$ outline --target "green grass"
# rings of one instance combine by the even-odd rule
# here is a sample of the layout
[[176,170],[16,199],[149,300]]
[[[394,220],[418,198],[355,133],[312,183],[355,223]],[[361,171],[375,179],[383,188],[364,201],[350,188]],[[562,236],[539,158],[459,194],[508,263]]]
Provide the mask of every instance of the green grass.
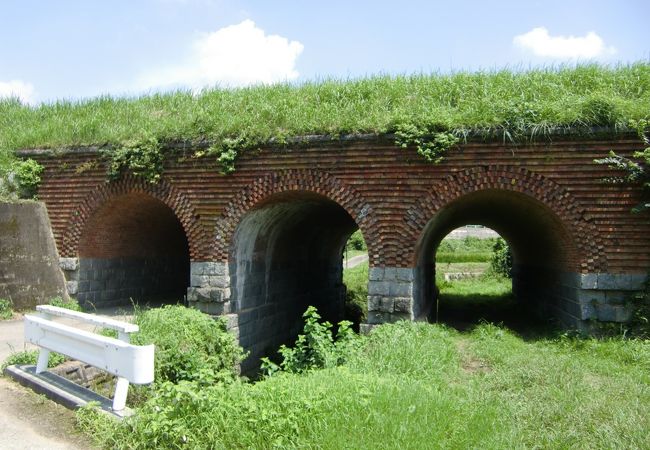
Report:
[[436,251],[436,263],[454,263],[477,262],[489,262],[491,257],[496,238],[480,238],[472,236],[468,236],[461,239],[454,239],[446,238],[442,240]]
[[377,76],[350,80],[328,80],[298,84],[283,84],[228,90],[207,90],[197,95],[184,91],[130,98],[101,97],[79,101],[59,101],[32,107],[13,100],[0,100],[0,166],[6,168],[15,149],[39,147],[61,147],[81,145],[119,145],[153,138],[162,142],[182,140],[196,141],[206,139],[220,146],[254,146],[274,139],[280,143],[288,137],[315,134],[337,136],[350,133],[391,133],[409,125],[425,131],[450,130],[459,135],[472,131],[496,131],[506,137],[542,135],[555,127],[604,126],[625,127],[629,120],[647,117],[650,109],[650,63],[641,62],[613,67],[593,65],[551,67],[526,71],[504,70],[444,75]]
[[315,371],[302,375],[283,374],[252,384],[218,385],[197,389],[187,384],[169,387],[139,410],[136,416],[118,424],[89,411],[81,414],[81,426],[108,448],[351,448],[359,449],[424,448],[649,448],[650,400],[650,342],[614,339],[603,341],[560,337],[526,341],[506,329],[485,323],[466,334],[449,328],[421,323],[403,323],[381,326],[363,340],[361,349],[342,367]]
[[6,299],[0,299],[0,320],[8,320],[12,319],[13,315],[13,305],[11,301]]
[[[8,365],[36,365],[38,360],[39,352],[38,350],[23,350],[25,351],[12,352],[0,365],[0,375]],[[48,367],[51,368],[61,364],[67,359],[64,355],[54,352],[50,352],[48,360]]]
[[358,325],[365,320],[367,312],[368,278],[369,264],[367,261],[352,268],[343,270],[343,282],[347,289],[345,309],[345,319],[349,320],[355,324],[355,329],[358,329]]
[[489,270],[490,264],[487,262],[475,262],[477,261],[461,262],[443,263],[436,261],[436,273],[438,281],[442,281],[443,279],[444,273],[459,273],[466,272],[483,273]]

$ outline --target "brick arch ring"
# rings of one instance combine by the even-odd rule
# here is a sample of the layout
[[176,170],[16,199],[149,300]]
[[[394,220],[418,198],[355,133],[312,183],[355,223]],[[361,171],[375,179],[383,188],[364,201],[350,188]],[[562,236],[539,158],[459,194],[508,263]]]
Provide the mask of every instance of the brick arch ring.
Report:
[[206,236],[199,221],[199,217],[195,211],[194,207],[186,197],[169,184],[162,180],[155,184],[150,183],[140,178],[131,175],[127,175],[111,183],[105,183],[92,190],[74,210],[71,216],[70,222],[63,238],[63,255],[76,257],[80,240],[88,221],[94,214],[101,207],[110,199],[130,193],[139,193],[148,195],[162,202],[172,210],[180,222],[185,232],[189,248],[191,261],[208,260],[208,247],[206,243]]
[[302,170],[288,170],[270,173],[255,180],[251,185],[234,195],[215,225],[214,244],[214,249],[216,260],[225,262],[229,259],[230,246],[236,230],[244,216],[259,203],[274,194],[295,191],[302,191],[319,194],[335,202],[344,209],[355,221],[366,241],[371,265],[378,256],[376,245],[379,235],[375,225],[373,209],[355,189],[325,172],[314,170],[306,169]]
[[408,230],[409,240],[413,245],[410,254],[415,259],[415,243],[423,234],[428,223],[440,209],[467,194],[488,189],[522,193],[540,202],[550,209],[559,219],[572,239],[578,255],[587,257],[580,257],[580,269],[584,271],[606,271],[607,265],[602,238],[585,210],[568,191],[550,179],[521,167],[498,165],[476,167],[451,174],[434,184],[420,201],[409,209],[404,218]]

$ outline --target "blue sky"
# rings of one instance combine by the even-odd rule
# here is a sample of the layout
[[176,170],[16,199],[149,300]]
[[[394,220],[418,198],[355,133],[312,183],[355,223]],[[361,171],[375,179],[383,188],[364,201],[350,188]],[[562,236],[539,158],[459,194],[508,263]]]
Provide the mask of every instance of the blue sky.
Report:
[[479,1],[459,0],[452,2],[422,1],[338,1],[121,0],[39,0],[2,0],[0,6],[0,96],[14,95],[31,104],[104,95],[131,95],[180,88],[198,90],[206,86],[237,86],[284,81],[300,82],[331,77],[346,78],[382,73],[395,74],[523,67],[592,61],[614,64],[650,59],[650,39],[647,29],[650,0],[591,1],[575,0],[553,1]]

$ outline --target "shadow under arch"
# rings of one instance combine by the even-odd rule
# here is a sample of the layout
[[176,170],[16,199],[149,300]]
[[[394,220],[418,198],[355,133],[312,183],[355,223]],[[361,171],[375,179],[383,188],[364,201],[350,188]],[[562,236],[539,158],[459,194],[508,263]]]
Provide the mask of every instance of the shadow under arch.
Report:
[[174,214],[182,226],[188,241],[190,256],[193,260],[201,261],[209,259],[209,247],[205,244],[207,240],[194,207],[186,197],[172,186],[163,180],[153,184],[133,175],[125,175],[118,180],[108,183],[103,183],[88,193],[85,197],[71,213],[69,224],[63,238],[63,248],[61,252],[63,257],[77,257],[79,240],[86,231],[87,221],[109,200],[126,194],[137,193],[149,196],[165,204]]
[[529,306],[530,313],[539,316],[556,318],[572,327],[572,317],[578,317],[572,306],[563,300],[561,281],[564,274],[584,270],[596,270],[606,265],[595,227],[586,219],[584,213],[568,193],[551,181],[524,169],[504,166],[474,168],[449,176],[445,182],[434,186],[429,195],[419,203],[418,210],[409,211],[410,217],[417,217],[421,226],[413,256],[416,269],[414,288],[414,315],[422,317],[429,315],[436,297],[434,255],[439,242],[453,229],[469,224],[479,224],[493,229],[510,243],[513,254],[513,291],[517,300]]
[[262,178],[236,197],[224,214],[224,219],[218,228],[217,253],[222,260],[227,257],[231,297],[238,320],[240,344],[251,353],[244,365],[245,371],[254,366],[260,358],[273,352],[282,344],[293,340],[303,326],[302,315],[309,305],[316,306],[324,319],[334,322],[342,320],[346,291],[342,279],[342,262],[344,246],[350,235],[364,224],[372,210],[357,194],[335,179],[315,171],[289,171]]
[[202,251],[197,247],[197,221],[188,202],[168,185],[152,185],[128,177],[115,183],[103,185],[90,194],[77,210],[73,224],[65,242],[78,258],[79,266],[76,274],[77,290],[77,299],[85,306],[101,307],[119,305],[128,305],[132,302],[175,303],[182,301],[189,285],[191,251],[194,244],[194,255]]

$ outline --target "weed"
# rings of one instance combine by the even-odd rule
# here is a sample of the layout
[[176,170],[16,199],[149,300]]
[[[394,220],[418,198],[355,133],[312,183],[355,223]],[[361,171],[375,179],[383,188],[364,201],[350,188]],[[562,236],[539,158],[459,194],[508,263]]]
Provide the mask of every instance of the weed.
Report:
[[13,305],[11,301],[6,299],[0,299],[0,320],[10,320],[13,316]]
[[157,308],[137,313],[134,321],[139,325],[140,331],[132,335],[132,342],[137,345],[155,344],[155,383],[161,383],[166,381],[177,382],[184,380],[196,381],[206,384],[211,384],[218,381],[232,381],[237,377],[239,364],[245,354],[237,345],[233,336],[226,331],[223,319],[216,320],[197,310],[178,305],[168,305],[161,308]]
[[81,307],[77,301],[73,299],[67,301],[62,298],[58,296],[53,298],[49,300],[49,305],[63,308],[68,309],[74,311],[82,311]]
[[[7,366],[14,365],[36,365],[38,359],[39,351],[37,350],[27,350],[13,353],[1,364],[0,371],[1,373]],[[50,352],[48,362],[48,367],[50,368],[55,367],[65,362],[66,358],[65,356],[55,352]]]
[[293,347],[282,345],[278,351],[283,359],[278,366],[267,358],[263,358],[262,370],[268,375],[272,375],[280,370],[291,373],[300,373],[316,369],[332,367],[343,364],[351,355],[357,343],[356,335],[351,331],[351,322],[343,321],[338,324],[338,330],[335,337],[332,333],[332,324],[326,321],[320,322],[321,317],[314,306],[310,306],[303,315],[305,322],[303,333],[299,335]]
[[512,257],[512,253],[507,242],[502,238],[498,238],[494,244],[493,248],[493,252],[490,259],[490,267],[493,273],[503,277],[510,278],[512,277],[512,268],[513,262]]
[[16,180],[22,198],[31,198],[35,196],[41,181],[41,175],[44,169],[40,164],[32,159],[29,159],[16,163],[14,167]]

